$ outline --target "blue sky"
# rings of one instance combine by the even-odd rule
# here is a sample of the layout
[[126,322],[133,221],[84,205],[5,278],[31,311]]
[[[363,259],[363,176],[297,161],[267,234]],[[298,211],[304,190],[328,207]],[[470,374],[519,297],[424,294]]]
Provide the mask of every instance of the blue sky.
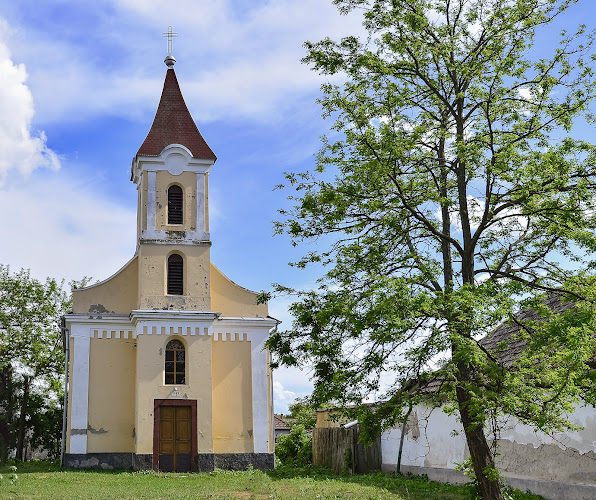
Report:
[[[35,276],[77,279],[85,275],[104,280],[119,268],[135,253],[136,189],[130,179],[130,162],[149,130],[159,99],[165,73],[166,39],[160,35],[171,25],[180,36],[174,40],[175,69],[187,104],[205,139],[219,158],[210,177],[212,261],[234,281],[253,290],[267,289],[273,281],[303,288],[313,286],[317,271],[300,271],[286,266],[307,248],[293,249],[286,237],[273,237],[272,224],[288,193],[272,190],[283,178],[283,171],[301,171],[313,166],[320,138],[332,124],[323,120],[316,100],[323,79],[301,63],[303,41],[362,33],[359,15],[340,16],[329,0],[95,0],[89,3],[75,0],[0,0],[0,209],[4,215],[0,220],[0,262],[14,268],[29,267]],[[281,369],[274,374],[276,411],[285,412],[293,398],[311,392],[307,373]],[[572,25],[595,18],[596,6],[587,0],[574,7],[564,23]],[[277,299],[270,305],[270,313],[289,324],[286,300]],[[547,48],[553,37],[547,33],[538,42]]]

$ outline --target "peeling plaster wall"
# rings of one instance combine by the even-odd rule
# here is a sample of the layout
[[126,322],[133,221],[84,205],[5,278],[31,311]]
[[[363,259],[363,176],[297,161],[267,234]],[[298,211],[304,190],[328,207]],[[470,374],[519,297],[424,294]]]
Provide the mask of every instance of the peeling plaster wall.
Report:
[[[503,427],[498,444],[500,454],[496,459],[496,464],[506,477],[596,485],[596,409],[592,407],[577,407],[570,419],[575,425],[584,427],[584,430],[559,433],[551,437],[519,423],[512,417],[502,422]],[[418,405],[414,409],[407,424],[402,455],[402,465],[436,469],[453,470],[457,464],[462,462],[470,456],[462,427],[454,415],[447,415],[439,408],[432,409],[423,405]],[[385,470],[395,470],[402,426],[385,431],[381,437],[383,464]]]
[[501,456],[497,457],[497,465],[514,476],[538,478],[564,482],[576,482],[596,485],[596,408],[589,406],[582,406],[576,408],[570,419],[572,423],[583,428],[577,431],[568,431],[550,436],[535,431],[529,426],[520,424],[512,417],[503,422],[504,426],[500,436],[499,444]]
[[[213,453],[212,422],[212,396],[211,367],[212,341],[210,336],[204,335],[189,336],[153,335],[142,334],[137,336],[136,424],[135,422],[136,454],[153,454],[154,399],[197,399],[197,419],[198,453]],[[165,347],[168,341],[175,338],[182,341],[186,347],[186,384],[176,385],[165,385],[164,380]],[[176,387],[179,392],[179,397],[172,394]]]
[[252,397],[251,362],[251,342],[228,338],[224,341],[220,340],[212,342],[213,356],[213,451],[217,453],[250,453],[254,451],[253,442]]
[[73,313],[109,314],[114,313],[119,314],[128,314],[132,310],[137,309],[138,293],[137,294],[138,272],[138,258],[136,256],[124,266],[124,267],[111,277],[101,283],[73,291]]
[[[139,249],[139,309],[163,309],[211,311],[211,303],[209,286],[210,280],[210,250],[208,245],[187,245],[183,246],[156,244],[142,244]],[[167,258],[172,251],[176,251],[184,256],[183,285],[184,292],[182,296],[166,295],[166,276]]]
[[[412,411],[406,427],[406,434],[402,454],[402,464],[423,467],[433,467],[454,469],[456,464],[462,462],[469,456],[463,434],[452,435],[453,430],[461,430],[461,427],[454,416],[447,415],[439,408],[433,409],[423,405],[417,405]],[[394,469],[397,461],[401,431],[401,426],[398,428],[385,431],[381,437],[382,453],[383,464],[392,464]]]
[[134,451],[135,401],[135,372],[136,356],[134,339],[109,339],[91,338],[90,342],[89,391],[90,396],[88,408],[87,453],[97,453],[108,452],[113,453]]
[[211,263],[211,301],[212,311],[221,312],[222,316],[233,317],[266,317],[268,314],[268,308],[267,304],[256,304],[257,293],[249,290],[238,285],[225,276],[216,266]]

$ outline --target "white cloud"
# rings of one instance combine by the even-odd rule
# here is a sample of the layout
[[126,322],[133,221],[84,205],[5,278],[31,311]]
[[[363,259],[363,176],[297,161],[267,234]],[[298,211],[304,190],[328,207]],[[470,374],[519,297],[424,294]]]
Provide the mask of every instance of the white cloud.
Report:
[[91,276],[95,280],[107,278],[125,264],[134,254],[136,239],[135,227],[136,217],[134,211],[102,199],[60,173],[34,176],[29,181],[18,186],[12,186],[0,191],[0,213],[7,214],[2,221],[2,244],[0,248],[0,263],[10,263],[14,271],[20,268],[30,268],[34,277],[41,278],[48,276],[68,280]]
[[[46,146],[46,137],[43,131],[32,134],[31,129],[31,122],[34,115],[33,96],[25,83],[27,79],[27,73],[24,64],[15,65],[11,59],[11,55],[6,45],[0,39],[0,107],[1,111],[0,116],[0,187],[4,184],[10,171],[17,171],[26,177],[39,167],[46,167],[56,169],[60,168],[60,162],[56,154]],[[7,25],[0,17],[0,32],[7,32]]]
[[280,368],[273,371],[273,383],[274,411],[277,413],[287,413],[289,409],[289,405],[293,403],[297,398],[301,397],[308,396],[312,393],[313,387],[306,373],[296,368]]
[[524,99],[529,100],[533,97],[529,88],[519,88],[518,91],[519,95]]
[[281,404],[285,404],[292,403],[296,397],[296,393],[292,391],[286,390],[282,384],[278,381],[274,381],[273,386],[273,390],[275,401]]
[[[283,118],[289,109],[300,108],[300,96],[316,92],[323,79],[299,60],[306,54],[302,45],[306,39],[315,41],[329,36],[335,39],[362,31],[360,13],[341,17],[332,4],[318,0],[273,0],[251,4],[242,11],[225,0],[208,0],[201,2],[181,0],[167,14],[167,21],[180,36],[174,43],[174,54],[178,60],[176,68],[187,103],[197,121],[216,120],[232,116],[266,121],[271,117]],[[98,23],[93,29],[90,42],[74,44],[57,33],[39,30],[35,24],[18,26],[18,36],[11,40],[11,47],[27,65],[31,74],[29,83],[37,104],[36,122],[40,123],[81,121],[104,115],[149,119],[154,112],[165,72],[161,60],[166,52],[166,41],[159,35],[168,28],[164,24],[164,6],[161,0],[100,0],[88,9],[97,13]],[[88,38],[79,26],[68,28],[82,39]],[[307,101],[319,112],[311,95]]]

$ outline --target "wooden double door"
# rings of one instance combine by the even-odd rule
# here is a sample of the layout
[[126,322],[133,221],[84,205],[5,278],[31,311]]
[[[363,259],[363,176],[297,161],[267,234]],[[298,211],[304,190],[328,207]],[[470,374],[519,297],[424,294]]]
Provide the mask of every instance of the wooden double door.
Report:
[[[158,458],[158,470],[166,472],[190,472],[193,468],[193,458],[196,454],[196,406],[188,405],[169,405],[165,402],[157,407],[155,424],[158,430],[154,447],[154,454],[157,450]],[[158,449],[155,451],[156,444]]]

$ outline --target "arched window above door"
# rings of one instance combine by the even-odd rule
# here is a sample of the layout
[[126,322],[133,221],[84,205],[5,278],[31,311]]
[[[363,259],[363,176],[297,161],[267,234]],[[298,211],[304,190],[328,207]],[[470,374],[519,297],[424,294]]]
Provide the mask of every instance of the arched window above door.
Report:
[[165,369],[165,384],[172,385],[185,385],[185,348],[183,343],[179,340],[173,339],[166,344]]

